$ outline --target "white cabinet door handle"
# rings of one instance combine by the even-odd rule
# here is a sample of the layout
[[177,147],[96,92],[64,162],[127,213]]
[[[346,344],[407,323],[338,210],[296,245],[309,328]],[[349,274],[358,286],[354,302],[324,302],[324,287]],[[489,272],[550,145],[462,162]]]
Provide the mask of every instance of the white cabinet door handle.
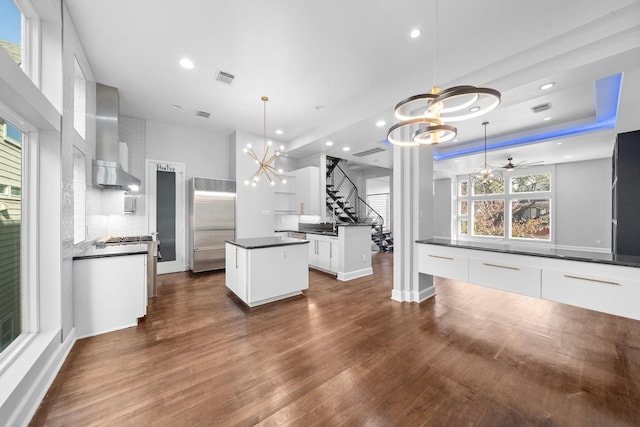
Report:
[[235,251],[235,267],[237,270],[238,266],[238,248],[236,248]]
[[506,266],[495,264],[487,263],[483,263],[483,265],[493,267],[506,269],[515,270],[520,270],[519,268],[510,266]]
[[434,255],[428,255],[429,257],[443,259],[450,260],[454,260],[454,258],[450,257]]
[[621,284],[616,282],[602,280],[589,278],[582,277],[578,276],[570,275],[565,274],[564,277],[574,279],[592,282],[605,284],[617,286],[621,286]]

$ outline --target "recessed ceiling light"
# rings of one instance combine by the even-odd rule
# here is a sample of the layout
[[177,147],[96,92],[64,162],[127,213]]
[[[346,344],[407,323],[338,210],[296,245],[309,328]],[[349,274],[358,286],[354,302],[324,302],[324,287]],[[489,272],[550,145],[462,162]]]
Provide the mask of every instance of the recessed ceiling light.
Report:
[[547,121],[551,119],[551,117],[546,117],[542,120]]
[[454,142],[458,142],[458,139],[456,138],[452,141]]
[[194,64],[191,60],[187,58],[184,58],[180,60],[179,63],[183,68],[188,69],[192,69],[194,68]]
[[350,151],[350,147],[346,146],[341,149],[346,152]]
[[570,155],[565,155],[564,158],[567,159],[572,158],[572,156]]
[[413,29],[410,34],[410,36],[413,40],[414,39],[420,36],[421,32],[419,29]]
[[540,90],[547,90],[555,86],[555,82],[550,82],[543,84],[540,86],[539,87]]
[[479,106],[475,106],[471,108],[470,107],[469,112],[475,112],[479,111],[481,107]]
[[275,133],[278,135],[282,135],[283,133],[283,131],[279,129],[275,130]]
[[386,122],[382,120],[380,120],[376,122],[376,126],[378,127],[382,127],[386,125]]
[[562,143],[564,142],[558,142],[555,144],[560,145],[564,144]]
[[326,141],[325,145],[328,146],[332,146],[333,144],[333,142],[331,141]]

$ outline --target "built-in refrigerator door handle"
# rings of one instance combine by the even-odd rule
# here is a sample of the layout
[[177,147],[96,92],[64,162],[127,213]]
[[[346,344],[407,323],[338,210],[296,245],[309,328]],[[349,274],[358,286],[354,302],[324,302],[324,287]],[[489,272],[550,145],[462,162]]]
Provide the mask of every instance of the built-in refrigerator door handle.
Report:
[[235,267],[237,270],[238,266],[238,248],[236,248],[235,251]]

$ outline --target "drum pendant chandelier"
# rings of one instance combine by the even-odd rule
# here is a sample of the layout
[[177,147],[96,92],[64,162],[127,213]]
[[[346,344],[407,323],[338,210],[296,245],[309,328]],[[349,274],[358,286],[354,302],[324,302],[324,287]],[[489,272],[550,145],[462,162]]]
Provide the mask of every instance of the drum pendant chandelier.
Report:
[[[435,85],[430,93],[414,95],[399,102],[394,109],[394,117],[400,121],[388,129],[387,140],[392,144],[402,146],[433,145],[451,140],[457,136],[457,129],[447,123],[465,120],[480,116],[497,108],[501,101],[501,94],[497,90],[466,85],[453,87],[440,91],[439,86]],[[438,1],[435,0],[435,63],[434,70],[437,69],[438,46],[437,37]]]

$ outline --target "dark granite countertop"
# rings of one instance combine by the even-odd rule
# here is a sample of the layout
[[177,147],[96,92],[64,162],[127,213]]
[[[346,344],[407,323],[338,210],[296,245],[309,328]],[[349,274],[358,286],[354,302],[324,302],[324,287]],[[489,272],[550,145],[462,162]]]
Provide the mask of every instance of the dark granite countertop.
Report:
[[94,243],[90,245],[83,245],[76,248],[75,255],[73,256],[73,260],[78,260],[111,257],[135,255],[148,253],[148,244],[126,244],[110,245],[103,247],[96,247]]
[[241,247],[245,249],[258,249],[282,246],[306,244],[310,242],[306,240],[284,237],[277,237],[272,237],[248,238],[244,239],[228,240],[226,242],[233,245]]
[[550,247],[519,246],[515,244],[467,241],[433,238],[434,239],[417,240],[416,243],[428,244],[486,251],[504,253],[570,260],[625,266],[640,268],[640,256],[624,255],[616,255],[608,253],[569,250]]

